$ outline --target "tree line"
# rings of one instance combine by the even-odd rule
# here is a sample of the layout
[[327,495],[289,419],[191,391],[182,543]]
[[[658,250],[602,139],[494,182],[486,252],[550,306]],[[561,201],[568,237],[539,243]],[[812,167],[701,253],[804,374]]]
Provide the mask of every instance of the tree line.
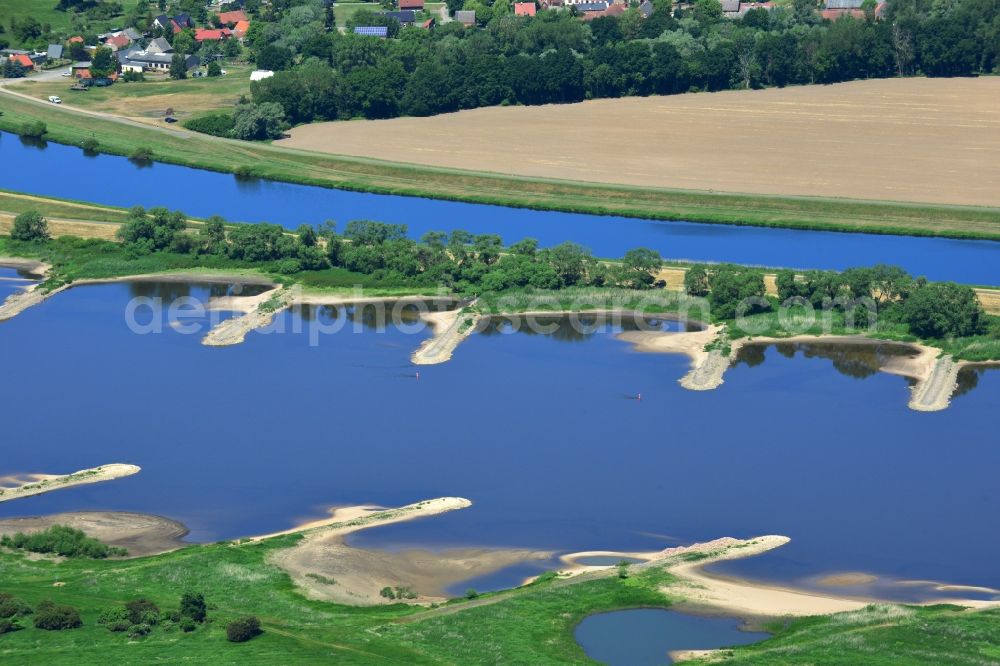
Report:
[[[252,104],[268,104],[269,118],[280,108],[279,122],[253,138],[271,138],[281,132],[281,122],[293,125],[320,120],[428,115],[492,105],[577,102],[585,99],[833,82],[900,75],[965,76],[995,71],[1000,50],[1000,24],[996,20],[995,0],[956,0],[947,4],[921,0],[890,0],[883,16],[876,18],[874,0],[866,3],[867,19],[821,20],[817,0],[796,0],[785,8],[749,10],[741,19],[724,19],[718,0],[697,0],[692,9],[674,11],[669,0],[657,0],[654,13],[645,20],[634,6],[623,14],[583,22],[570,11],[542,11],[535,17],[515,17],[500,2],[476,4],[478,27],[469,30],[453,22],[431,31],[393,26],[397,38],[385,40],[328,30],[320,3],[304,2],[269,9],[270,22],[256,22],[247,40],[259,67],[279,70],[275,76],[252,84]],[[217,120],[214,130],[232,135],[232,128]],[[367,21],[393,22],[371,16]]]

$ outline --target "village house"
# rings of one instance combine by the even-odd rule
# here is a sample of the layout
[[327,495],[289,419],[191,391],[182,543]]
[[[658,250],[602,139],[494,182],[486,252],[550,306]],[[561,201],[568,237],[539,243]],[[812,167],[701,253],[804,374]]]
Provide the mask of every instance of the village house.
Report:
[[59,44],[49,44],[46,51],[47,58],[50,60],[60,60],[63,56],[64,47]]
[[397,20],[401,26],[407,26],[412,25],[415,21],[415,10],[401,10],[399,11],[392,11],[382,12],[381,15],[387,18],[393,18]]
[[161,53],[173,53],[173,46],[163,37],[157,37],[159,38],[152,39],[145,48],[145,52],[150,54]]
[[31,56],[26,53],[11,53],[8,57],[9,60],[22,66],[26,70],[31,71],[35,69],[35,63],[32,59]]
[[[174,54],[166,53],[153,53],[135,50],[124,54],[118,59],[123,71],[150,71],[169,72]],[[200,59],[192,54],[184,57],[187,72],[198,68],[200,64]]]
[[218,14],[218,19],[222,26],[233,26],[242,21],[250,21],[244,10],[236,10],[232,11],[222,12]]
[[424,8],[424,0],[399,0],[399,10],[409,10],[422,11]]
[[173,34],[177,34],[188,28],[194,28],[195,24],[192,18],[187,13],[181,13],[171,17],[164,15],[157,16],[153,21],[152,27],[161,29],[165,31],[169,31]]
[[250,26],[250,22],[248,20],[244,20],[236,23],[232,30],[233,36],[240,40],[244,38]]
[[121,50],[126,48],[131,44],[131,40],[125,35],[120,33],[109,37],[105,40],[104,44],[114,50]]
[[[866,15],[862,7],[862,0],[828,0],[825,4],[825,8],[820,11],[820,15],[824,19],[835,21],[843,16],[849,16],[856,19],[865,19]],[[885,8],[885,2],[879,2],[875,8],[874,17],[878,20],[883,19]]]
[[475,11],[471,10],[460,10],[455,12],[454,17],[455,21],[467,27],[475,25],[476,19]]
[[535,16],[537,8],[535,2],[516,2],[514,5],[514,12],[516,16]]
[[213,41],[221,41],[232,37],[232,32],[229,28],[213,29],[206,29],[200,28],[195,31],[194,39],[198,42]]

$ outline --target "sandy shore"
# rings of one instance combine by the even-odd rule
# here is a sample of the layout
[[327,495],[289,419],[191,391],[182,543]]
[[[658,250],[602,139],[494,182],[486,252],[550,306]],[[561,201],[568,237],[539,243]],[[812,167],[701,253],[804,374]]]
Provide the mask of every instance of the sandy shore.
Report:
[[627,331],[618,334],[617,339],[633,344],[634,349],[641,352],[660,353],[677,353],[687,355],[691,360],[691,370],[678,381],[685,388],[691,390],[710,390],[716,388],[723,383],[723,376],[730,363],[730,359],[717,350],[705,351],[705,347],[723,330],[721,326],[709,326],[703,330],[694,332]]
[[78,471],[64,475],[34,474],[13,475],[0,478],[0,502],[8,501],[40,494],[56,490],[117,479],[137,474],[141,468],[135,465],[115,463]]
[[292,533],[303,533],[306,537],[293,547],[275,552],[269,560],[286,570],[307,595],[313,598],[356,605],[372,605],[392,602],[378,594],[383,587],[404,587],[413,591],[417,597],[406,601],[418,603],[443,601],[445,588],[467,579],[492,572],[519,562],[550,558],[550,552],[513,549],[457,549],[438,552],[421,549],[386,551],[355,548],[346,544],[346,536],[361,530],[434,515],[471,506],[471,502],[463,498],[438,498],[394,509],[366,506],[334,510],[329,518],[305,524],[286,531],[253,538],[257,540]]
[[189,530],[181,523],[159,516],[127,512],[70,512],[37,517],[24,517],[0,519],[0,534],[27,533],[43,530],[57,524],[78,529],[106,544],[128,549],[128,557],[138,557],[168,552],[187,545],[182,540]]
[[[66,287],[61,287],[46,293],[40,289],[41,282],[30,284],[24,289],[8,296],[0,305],[0,321],[4,321],[12,318],[24,311],[42,302]],[[50,269],[50,265],[37,261],[19,258],[0,257],[0,266],[29,270],[43,279]]]
[[291,290],[278,288],[255,296],[235,298],[231,297],[227,299],[231,307],[239,307],[244,314],[224,321],[210,330],[202,340],[202,344],[208,346],[228,346],[242,343],[250,332],[268,326],[273,322],[276,315],[292,305]]
[[476,331],[481,318],[478,313],[466,313],[458,309],[450,311],[423,313],[421,319],[431,325],[434,335],[423,342],[411,357],[411,362],[417,365],[427,365],[443,363],[449,361],[458,345]]

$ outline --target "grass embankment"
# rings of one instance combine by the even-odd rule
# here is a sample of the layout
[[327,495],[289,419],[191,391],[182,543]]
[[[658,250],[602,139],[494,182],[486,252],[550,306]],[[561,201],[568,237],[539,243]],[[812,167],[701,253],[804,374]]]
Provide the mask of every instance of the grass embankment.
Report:
[[[672,601],[657,590],[670,575],[655,569],[621,579],[615,576],[574,581],[559,579],[427,610],[397,605],[359,608],[308,600],[297,591],[287,574],[267,561],[270,553],[294,544],[301,537],[294,535],[241,545],[224,543],[189,547],[173,553],[131,560],[35,560],[0,551],[0,589],[35,606],[45,598],[80,609],[83,627],[64,631],[43,631],[31,628],[0,636],[0,648],[5,660],[81,664],[195,660],[208,663],[261,663],[335,660],[339,663],[477,664],[510,663],[559,664],[588,662],[571,634],[577,622],[588,613],[640,606],[668,606]],[[1000,653],[1000,611],[963,611],[951,606],[917,608],[893,606],[773,624],[774,639],[732,650],[729,663],[776,664],[896,664],[993,662]],[[102,610],[144,596],[165,610],[176,609],[181,592],[202,592],[207,600],[209,622],[188,633],[158,625],[148,636],[132,639],[96,624]],[[261,618],[264,634],[239,646],[226,642],[224,627],[230,621],[246,614]]]
[[106,121],[44,103],[0,94],[0,130],[19,132],[28,121],[46,122],[48,140],[78,146],[87,138],[97,138],[100,151],[128,156],[143,147],[152,150],[154,160],[219,171],[250,174],[270,179],[350,190],[456,200],[527,208],[669,220],[684,220],[726,224],[1000,240],[1000,209],[938,206],[810,198],[789,198],[604,185],[500,175],[328,155],[198,135],[181,130],[139,126],[110,119]]
[[[340,663],[494,663],[499,656],[523,663],[564,663],[585,661],[585,656],[572,638],[572,627],[588,612],[641,605],[666,605],[671,601],[654,589],[661,582],[655,574],[626,579],[608,578],[567,585],[554,581],[528,587],[495,600],[487,598],[449,605],[447,614],[431,615],[424,621],[396,624],[400,620],[419,620],[423,611],[402,605],[356,608],[309,600],[296,591],[288,575],[266,561],[270,552],[293,545],[300,537],[293,535],[245,545],[218,544],[192,547],[164,555],[125,561],[33,561],[14,554],[0,553],[0,591],[15,595],[33,606],[45,598],[80,609],[84,627],[60,632],[43,632],[30,628],[0,637],[0,647],[6,659],[78,664],[192,659],[212,663],[262,663],[270,661],[336,661]],[[149,636],[134,641],[98,625],[97,617],[104,608],[143,596],[165,609],[176,608],[181,591],[201,591],[207,600],[210,623],[188,634],[156,627]],[[265,634],[237,647],[225,641],[224,627],[227,622],[249,613],[261,618]]]

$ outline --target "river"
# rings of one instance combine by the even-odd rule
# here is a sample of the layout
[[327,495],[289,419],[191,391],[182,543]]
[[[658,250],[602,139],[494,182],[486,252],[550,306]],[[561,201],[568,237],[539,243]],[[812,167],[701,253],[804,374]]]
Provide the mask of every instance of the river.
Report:
[[[446,365],[421,367],[418,378],[408,356],[428,334],[422,324],[410,321],[380,330],[324,309],[282,313],[277,322],[286,333],[256,332],[238,347],[208,348],[167,321],[159,334],[135,335],[122,315],[133,296],[204,299],[224,286],[145,283],[76,287],[0,325],[5,382],[0,382],[5,449],[0,472],[66,472],[111,462],[129,462],[144,468],[136,477],[0,504],[0,517],[98,508],[162,514],[190,525],[194,541],[207,541],[275,531],[324,514],[327,507],[373,502],[393,507],[436,496],[464,496],[475,502],[470,509],[358,534],[357,544],[384,547],[509,546],[557,550],[648,550],[725,536],[788,535],[792,543],[768,555],[726,565],[727,572],[798,583],[835,571],[872,571],[887,580],[916,579],[1000,587],[995,555],[1000,547],[1000,531],[989,529],[1000,509],[994,474],[1000,462],[994,423],[1000,396],[1000,371],[986,371],[963,378],[964,390],[944,412],[920,413],[907,409],[907,380],[869,371],[871,353],[791,346],[759,350],[731,369],[722,388],[707,392],[685,392],[676,381],[688,368],[685,357],[637,353],[605,327],[585,336],[561,326],[550,334],[513,333],[501,323],[469,338]],[[479,590],[513,584],[533,570],[525,565],[476,583]],[[309,345],[311,320],[331,325],[336,315],[349,324]],[[910,587],[898,587],[896,597],[916,596]]]
[[200,218],[218,214],[230,220],[254,222],[266,221],[294,228],[301,224],[335,220],[342,226],[354,218],[406,224],[412,236],[418,237],[427,231],[465,229],[474,233],[499,233],[509,242],[532,236],[548,247],[570,239],[591,249],[597,256],[615,258],[636,247],[656,248],[665,257],[678,260],[724,261],[767,266],[832,269],[887,263],[900,265],[914,275],[986,286],[1000,283],[1000,243],[996,242],[684,223],[527,210],[416,198],[358,193],[255,179],[242,180],[230,175],[165,164],[138,165],[121,156],[86,155],[81,149],[52,143],[42,144],[0,132],[0,162],[5,168],[0,187],[13,191],[121,206],[166,206]]

